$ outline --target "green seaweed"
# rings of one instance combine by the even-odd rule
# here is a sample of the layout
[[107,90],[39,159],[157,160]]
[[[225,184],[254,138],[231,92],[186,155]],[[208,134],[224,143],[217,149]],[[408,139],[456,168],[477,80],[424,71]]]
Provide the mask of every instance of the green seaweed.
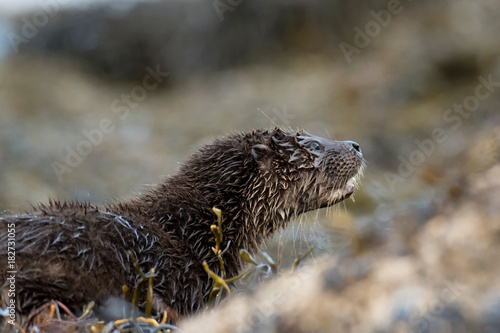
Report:
[[[244,280],[256,273],[262,274],[264,271],[265,276],[272,274],[278,274],[281,262],[280,257],[277,262],[266,252],[261,252],[265,263],[260,262],[253,257],[246,249],[240,249],[239,252],[242,260],[250,264],[249,268],[233,278],[226,278],[225,264],[222,255],[226,252],[230,245],[230,240],[225,249],[221,251],[221,247],[224,237],[222,227],[222,211],[215,207],[212,209],[217,218],[217,225],[211,225],[210,228],[214,236],[216,246],[211,248],[220,264],[220,275],[218,275],[210,269],[206,261],[202,263],[205,271],[214,282],[209,296],[207,308],[212,307],[222,300],[224,296],[224,290],[229,297],[231,294],[229,284],[242,279]],[[312,245],[304,255],[299,254],[295,260],[291,272],[295,271],[305,257],[306,258],[315,249]],[[280,243],[280,250],[282,248]]]
[[[146,298],[145,314],[148,319],[151,315],[151,313],[153,298],[153,278],[156,277],[154,268],[151,268],[149,273],[144,273],[140,267],[135,256],[132,251],[129,250],[128,253],[132,260],[133,266],[139,276],[136,286],[134,290],[132,301],[132,312],[131,317],[135,317],[135,313],[139,308],[139,302],[142,286],[145,281],[148,281],[148,284]],[[126,286],[121,288],[125,291]],[[125,299],[125,293],[124,297]]]

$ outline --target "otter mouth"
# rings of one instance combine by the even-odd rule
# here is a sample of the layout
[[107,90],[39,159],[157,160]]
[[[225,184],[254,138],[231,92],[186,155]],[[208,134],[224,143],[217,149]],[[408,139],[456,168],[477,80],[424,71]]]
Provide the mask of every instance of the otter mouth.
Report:
[[323,204],[321,208],[322,208],[334,205],[348,198],[354,193],[357,181],[357,179],[354,175],[354,177],[350,178],[342,188],[336,189],[333,191],[328,201]]

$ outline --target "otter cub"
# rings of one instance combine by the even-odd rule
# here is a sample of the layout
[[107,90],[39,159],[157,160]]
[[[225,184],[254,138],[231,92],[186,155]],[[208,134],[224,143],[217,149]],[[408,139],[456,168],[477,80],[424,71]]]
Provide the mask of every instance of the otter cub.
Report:
[[227,277],[236,276],[242,265],[238,251],[242,248],[254,253],[267,238],[301,213],[333,205],[352,195],[363,161],[359,145],[351,141],[333,141],[311,135],[305,132],[289,132],[277,128],[230,135],[205,146],[187,160],[177,173],[139,197],[123,202],[98,207],[85,203],[53,202],[36,207],[31,213],[0,217],[0,282],[3,307],[8,304],[9,274],[7,266],[7,251],[8,229],[15,223],[16,240],[15,277],[17,312],[24,314],[50,300],[58,300],[76,310],[91,301],[101,304],[112,296],[121,296],[123,284],[133,288],[137,276],[127,251],[131,250],[145,273],[155,267],[154,292],[161,303],[183,315],[188,315],[202,308],[207,301],[212,283],[201,265],[204,260],[214,272],[219,273],[219,264],[211,249],[215,242],[209,226],[217,222],[211,207],[219,207],[223,213],[224,246],[231,241],[228,251],[224,255]]

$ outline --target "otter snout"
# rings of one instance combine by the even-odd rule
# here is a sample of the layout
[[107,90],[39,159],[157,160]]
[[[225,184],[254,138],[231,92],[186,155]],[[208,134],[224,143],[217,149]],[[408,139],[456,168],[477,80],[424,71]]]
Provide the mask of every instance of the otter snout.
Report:
[[360,148],[359,144],[353,141],[343,141],[343,143],[347,146],[350,151],[356,151],[356,152],[359,157],[363,157],[363,155]]

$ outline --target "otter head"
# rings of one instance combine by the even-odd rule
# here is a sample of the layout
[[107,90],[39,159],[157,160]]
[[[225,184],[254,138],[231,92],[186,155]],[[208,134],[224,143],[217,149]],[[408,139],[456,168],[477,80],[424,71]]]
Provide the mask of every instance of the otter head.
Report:
[[358,178],[362,172],[364,161],[359,145],[352,141],[334,141],[312,135],[304,131],[292,132],[286,132],[277,128],[269,132],[266,143],[255,144],[252,148],[252,154],[266,182],[262,185],[268,188],[270,193],[275,192],[282,202],[275,206],[283,211],[282,215],[292,216],[308,211],[330,206],[335,204],[353,195]]
[[[333,205],[351,196],[364,164],[359,146],[351,141],[334,141],[311,135],[303,131],[285,131],[278,128],[269,130],[256,130],[244,133],[236,133],[214,141],[200,149],[181,167],[178,174],[169,178],[165,184],[157,188],[144,200],[153,206],[152,213],[166,225],[171,220],[175,221],[174,227],[195,238],[194,242],[198,248],[207,250],[206,257],[213,258],[213,254],[205,242],[212,242],[213,236],[209,226],[213,224],[214,216],[211,208],[216,207],[222,210],[224,218],[224,237],[233,244],[225,257],[240,263],[239,249],[244,248],[252,253],[271,235],[302,213]],[[215,260],[212,266],[215,270],[218,264]]]

